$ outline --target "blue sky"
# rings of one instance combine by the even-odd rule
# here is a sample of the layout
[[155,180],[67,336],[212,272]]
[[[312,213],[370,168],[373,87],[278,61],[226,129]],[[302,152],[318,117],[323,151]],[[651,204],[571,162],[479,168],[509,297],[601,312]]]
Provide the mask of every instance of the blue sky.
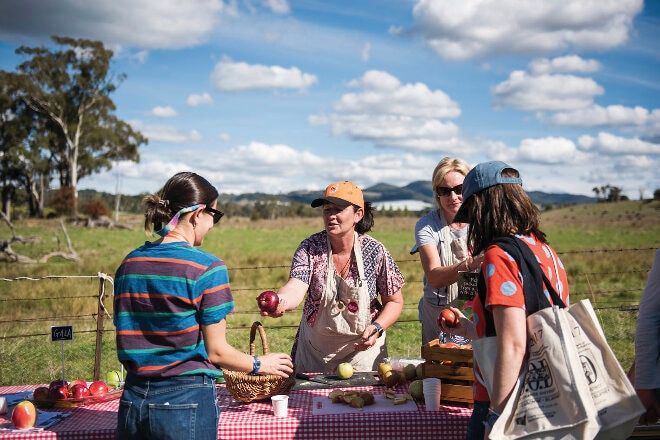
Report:
[[226,193],[264,192],[274,194],[302,189],[321,190],[332,181],[350,179],[363,188],[381,182],[402,185],[418,180],[430,180],[435,164],[444,156],[461,157],[472,165],[485,160],[504,160],[520,170],[527,190],[593,195],[593,186],[619,185],[630,198],[649,197],[660,185],[660,2],[635,0],[358,0],[185,0],[3,0],[0,4],[0,69],[12,71],[22,61],[13,52],[20,46],[49,46],[51,34],[99,40],[114,51],[113,71],[128,75],[112,96],[119,116],[150,139],[140,148],[140,163],[118,163],[113,170],[81,179],[78,187],[130,194],[157,191],[172,173],[183,170],[197,171]]

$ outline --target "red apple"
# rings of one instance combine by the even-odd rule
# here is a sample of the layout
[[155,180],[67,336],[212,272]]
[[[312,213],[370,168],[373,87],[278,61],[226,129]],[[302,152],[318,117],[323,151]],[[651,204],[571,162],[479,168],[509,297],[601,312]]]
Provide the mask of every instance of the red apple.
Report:
[[65,380],[55,380],[50,383],[49,388],[50,389],[58,387],[68,387],[68,382]]
[[445,323],[446,326],[452,328],[456,327],[459,323],[459,318],[451,309],[447,308],[446,308],[442,310],[440,314],[440,318],[444,319]]
[[48,396],[49,400],[63,400],[68,398],[68,388],[64,386],[59,386],[61,387],[54,386],[56,387],[51,387],[49,390],[49,394]]
[[11,420],[15,428],[20,429],[25,429],[33,427],[35,425],[37,416],[37,410],[33,403],[27,400],[24,400],[17,404],[13,410],[11,417]]
[[270,314],[275,312],[278,306],[279,302],[279,297],[276,292],[268,290],[261,293],[256,299],[260,310]]
[[36,388],[33,392],[33,399],[36,400],[48,400],[49,396],[49,388],[45,386],[41,386]]
[[81,379],[76,379],[68,383],[68,392],[71,397],[73,389],[74,386],[79,384],[82,385],[87,385],[86,381],[85,381]]
[[91,396],[102,396],[108,393],[108,385],[103,381],[99,380],[91,383],[88,388]]
[[83,399],[90,396],[90,391],[86,384],[75,384],[72,388],[70,394],[70,396],[76,399]]

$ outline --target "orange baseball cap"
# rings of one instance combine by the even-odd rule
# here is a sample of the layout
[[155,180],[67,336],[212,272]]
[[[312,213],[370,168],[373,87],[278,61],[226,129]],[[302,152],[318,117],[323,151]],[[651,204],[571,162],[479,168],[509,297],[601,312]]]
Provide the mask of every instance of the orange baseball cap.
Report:
[[349,181],[342,181],[338,182],[332,183],[326,187],[324,196],[316,199],[311,202],[311,207],[316,207],[321,206],[325,201],[339,206],[347,206],[352,204],[361,208],[364,208],[364,200],[362,191],[353,183]]

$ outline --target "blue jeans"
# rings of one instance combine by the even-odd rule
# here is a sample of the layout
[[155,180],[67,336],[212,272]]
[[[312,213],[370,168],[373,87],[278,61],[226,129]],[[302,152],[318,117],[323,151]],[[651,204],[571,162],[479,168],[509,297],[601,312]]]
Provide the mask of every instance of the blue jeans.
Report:
[[466,436],[466,440],[483,440],[485,431],[485,427],[483,423],[486,419],[490,402],[486,401],[476,401],[475,399],[473,406],[473,411],[468,426]]
[[143,378],[129,374],[126,380],[123,393],[119,403],[117,430],[116,439],[173,439],[216,440],[218,435],[219,410],[217,404],[217,395],[214,378],[200,375],[190,376],[181,376],[163,379],[155,379]]

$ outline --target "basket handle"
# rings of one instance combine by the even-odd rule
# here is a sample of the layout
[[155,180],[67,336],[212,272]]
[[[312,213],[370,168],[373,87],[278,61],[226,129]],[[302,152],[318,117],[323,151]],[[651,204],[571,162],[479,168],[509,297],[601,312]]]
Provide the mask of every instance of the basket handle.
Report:
[[269,352],[268,342],[266,336],[265,331],[261,323],[256,320],[252,325],[250,333],[250,355],[255,355],[255,343],[256,331],[258,328],[262,344],[262,349],[264,355],[268,354]]

